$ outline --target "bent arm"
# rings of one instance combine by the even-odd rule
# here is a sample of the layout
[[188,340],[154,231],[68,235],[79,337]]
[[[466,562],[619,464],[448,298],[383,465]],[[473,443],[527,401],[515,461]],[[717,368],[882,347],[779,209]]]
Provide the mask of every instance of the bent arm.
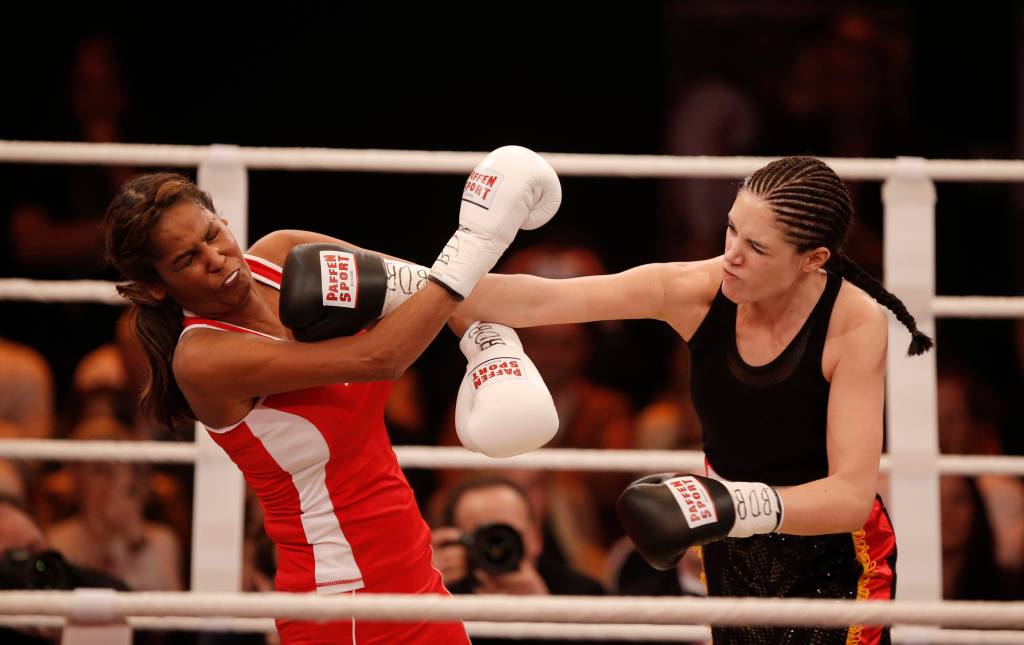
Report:
[[458,302],[448,291],[432,282],[365,333],[310,343],[270,339],[254,335],[202,330],[192,331],[180,342],[174,358],[175,379],[195,409],[203,407],[202,403],[227,400],[243,402],[262,396],[334,383],[396,379],[423,352],[450,317]]
[[883,438],[883,412],[887,333],[886,321],[883,313],[876,309],[869,318],[849,331],[843,340],[845,346],[833,372],[827,414],[827,444],[829,474],[824,478],[798,486],[778,489],[784,504],[784,520],[778,532],[797,535],[819,535],[860,530],[871,510],[876,493],[879,463]]

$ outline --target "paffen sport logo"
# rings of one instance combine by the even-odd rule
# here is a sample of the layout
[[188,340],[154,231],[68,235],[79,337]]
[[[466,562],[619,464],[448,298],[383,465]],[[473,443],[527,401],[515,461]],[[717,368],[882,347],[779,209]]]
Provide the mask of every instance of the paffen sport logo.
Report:
[[688,525],[692,529],[719,521],[709,493],[705,486],[691,476],[684,476],[665,481],[664,485],[668,486],[683,513]]
[[467,378],[471,379],[472,384],[475,391],[489,383],[500,380],[522,380],[526,379],[521,360],[514,357],[497,357],[483,362],[476,366],[470,373]]
[[466,182],[462,199],[489,210],[493,203],[494,196],[499,188],[503,175],[483,166],[477,166],[470,175]]
[[322,286],[322,305],[349,308],[355,308],[357,300],[358,274],[355,258],[352,253],[336,251],[320,251],[320,274]]

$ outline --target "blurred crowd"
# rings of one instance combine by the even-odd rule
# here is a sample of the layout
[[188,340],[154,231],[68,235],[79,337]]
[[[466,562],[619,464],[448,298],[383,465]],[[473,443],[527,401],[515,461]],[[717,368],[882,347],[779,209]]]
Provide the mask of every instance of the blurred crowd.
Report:
[[[693,2],[665,11],[666,28],[695,36],[667,46],[663,153],[684,155],[815,154],[826,156],[891,156],[911,150],[964,157],[1010,155],[1013,150],[928,147],[915,138],[910,91],[915,44],[900,13],[834,11],[805,20],[791,47],[756,60],[743,47],[714,66],[693,65],[687,57],[703,44]],[[614,500],[635,473],[406,471],[434,537],[435,562],[449,588],[458,593],[703,595],[698,554],[689,554],[673,572],[656,572],[638,558],[615,519]],[[186,466],[0,460],[0,551],[8,574],[25,553],[58,553],[71,578],[85,584],[141,590],[187,590],[191,544],[192,471]],[[143,356],[118,308],[101,305],[3,303],[0,337],[0,438],[188,441],[194,428],[160,428],[141,415],[137,401],[146,376]],[[563,325],[519,330],[520,337],[553,395],[561,423],[551,447],[621,449],[700,450],[702,432],[690,398],[687,346],[664,329],[615,321],[588,325]],[[119,185],[137,169],[100,166],[4,169],[6,185],[19,184],[0,217],[5,243],[2,275],[44,279],[115,278],[104,265],[100,225],[104,207]],[[1024,322],[948,322],[937,329],[939,442],[942,454],[1024,454],[1019,393],[1024,381]],[[1024,480],[1014,476],[941,477],[943,597],[949,599],[1024,599]],[[1012,249],[1017,208],[1010,188],[939,187],[938,280],[940,293],[1012,293],[1023,285]],[[725,214],[736,191],[736,182],[710,180],[650,181],[648,248],[640,261],[691,260],[720,254]],[[80,39],[68,63],[65,139],[92,142],[132,141],[132,93],[114,37],[90,36]],[[461,367],[454,340],[448,337],[405,374],[394,388],[385,414],[394,445],[457,445],[452,412]],[[508,255],[498,271],[562,278],[624,269],[611,239],[592,240],[593,231],[562,226]],[[881,278],[881,202],[877,183],[851,182],[859,220],[847,243],[848,254]],[[243,589],[249,591],[273,589],[274,553],[262,529],[259,505],[253,501],[247,506]],[[724,13],[718,31],[761,51],[747,16]],[[972,240],[993,275],[964,270]],[[965,215],[979,211],[993,222],[980,233]],[[488,557],[487,540],[500,544],[509,560]],[[605,208],[621,213],[634,206],[611,203]],[[178,636],[151,635],[156,642],[170,642]]]

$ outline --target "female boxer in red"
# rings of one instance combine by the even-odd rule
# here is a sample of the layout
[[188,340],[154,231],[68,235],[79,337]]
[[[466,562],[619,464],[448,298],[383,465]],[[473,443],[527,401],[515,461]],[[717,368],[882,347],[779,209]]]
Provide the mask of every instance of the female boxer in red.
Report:
[[[447,594],[431,562],[430,535],[390,446],[382,415],[391,382],[419,355],[448,320],[457,303],[492,266],[536,204],[533,196],[558,183],[554,173],[532,173],[538,163],[551,170],[537,155],[500,156],[498,150],[487,160],[505,175],[503,194],[490,204],[488,219],[505,227],[496,233],[463,207],[460,217],[460,257],[432,270],[431,282],[365,333],[305,343],[295,341],[296,331],[285,326],[279,312],[281,267],[294,246],[315,241],[344,245],[340,240],[302,231],[279,231],[261,238],[244,255],[207,195],[180,175],[165,173],[138,176],[127,182],[108,208],[105,225],[109,258],[129,282],[119,289],[131,302],[133,324],[150,362],[150,382],[141,402],[149,415],[168,425],[198,419],[238,466],[264,506],[266,531],[278,548],[277,590],[326,594],[366,592]],[[366,623],[354,620],[319,623],[278,620],[282,643],[468,643],[461,623]]]

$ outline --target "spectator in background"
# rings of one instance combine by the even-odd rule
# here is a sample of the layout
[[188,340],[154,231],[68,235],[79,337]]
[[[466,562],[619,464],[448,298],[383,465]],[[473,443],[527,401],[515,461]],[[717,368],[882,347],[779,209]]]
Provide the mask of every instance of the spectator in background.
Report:
[[[671,101],[667,119],[666,154],[685,156],[733,156],[750,154],[761,127],[759,109],[752,97],[740,84],[724,76],[702,79],[679,92]],[[660,250],[662,257],[687,260],[712,256],[720,250],[722,236],[721,217],[730,208],[736,192],[736,182],[732,180],[699,178],[695,179],[672,179],[661,182],[660,198],[662,203],[664,233]]]
[[[454,593],[529,595],[605,595],[600,583],[546,555],[543,550],[542,531],[543,519],[531,505],[529,493],[509,478],[491,475],[478,475],[464,480],[446,492],[444,508],[439,525],[431,531],[434,565],[441,573],[446,587]],[[466,545],[466,539],[475,536],[479,539],[478,529],[498,524],[510,527],[521,539],[521,556],[512,571],[490,572],[471,555],[473,548]],[[526,645],[538,645],[547,641],[515,640]],[[502,641],[474,638],[475,645]]]
[[823,154],[847,157],[889,156],[905,145],[910,103],[906,92],[910,46],[901,30],[892,28],[870,13],[863,11],[844,11],[819,26],[811,37],[800,39],[788,66],[774,81],[758,145],[770,154],[804,153],[810,150]]
[[[67,191],[57,191],[58,196],[66,195],[66,204],[52,204],[30,201],[15,207],[10,220],[10,229],[13,251],[18,265],[27,271],[54,272],[79,276],[96,274],[103,266],[102,216],[107,203],[120,186],[134,172],[129,168],[107,165],[76,167],[69,172]],[[122,79],[120,65],[112,40],[101,35],[82,38],[77,47],[71,65],[68,100],[74,133],[68,138],[91,143],[109,143],[123,141],[124,123],[128,105],[128,94]]]
[[142,417],[139,402],[145,383],[147,368],[141,346],[128,320],[128,309],[119,310],[118,318],[112,327],[111,342],[104,343],[87,351],[74,367],[71,378],[74,407],[71,426],[97,417],[115,418],[132,427],[138,435],[148,438],[152,436],[152,423]]
[[48,545],[41,530],[29,513],[21,500],[14,497],[0,495],[0,552],[5,553],[12,549],[24,549],[34,553],[47,549]]
[[[665,150],[668,154],[694,156],[778,155],[803,154],[843,157],[887,157],[907,153],[910,100],[908,96],[910,47],[902,29],[892,27],[869,10],[840,11],[805,26],[805,33],[780,46],[749,36],[743,42],[746,54],[736,61],[725,51],[720,62],[693,81],[672,91],[666,116]],[[736,195],[737,181],[701,178],[668,180],[661,183],[661,257],[690,260],[712,256],[720,250],[724,232],[721,222]],[[877,183],[850,182],[848,186],[862,225],[851,228],[846,245],[848,254],[872,274],[881,275],[881,209]],[[755,57],[777,61],[775,65],[750,61]],[[681,64],[681,74],[693,64]]]
[[[632,446],[632,407],[625,394],[595,383],[586,374],[592,350],[592,329],[582,323],[522,328],[516,330],[526,352],[532,359],[551,393],[559,418],[559,433],[546,445],[550,448],[627,449]],[[553,542],[549,546],[561,553],[570,566],[596,579],[603,578],[608,548],[622,533],[614,508],[618,495],[629,482],[628,475],[587,472],[562,471],[543,478],[547,486],[548,517]],[[541,244],[512,254],[501,266],[502,273],[526,273],[549,278],[571,278],[601,273],[605,270],[594,253],[585,247]],[[451,419],[441,441],[448,445],[459,445]],[[450,472],[445,475],[450,483],[459,473]]]
[[636,416],[633,433],[633,448],[648,450],[702,450],[702,436],[700,422],[695,411],[690,393],[690,361],[689,350],[685,342],[678,342],[672,356],[670,376],[665,388],[656,395],[653,401],[641,410]]
[[[147,520],[144,511],[149,494],[146,469],[137,465],[93,462],[73,464],[78,500],[78,513],[72,517],[50,526],[47,531],[47,539],[73,563],[93,568],[124,580],[133,590],[182,590],[181,569],[181,546],[174,532],[165,525]],[[72,439],[129,441],[136,438],[127,428],[113,419],[98,418],[86,422],[75,430]]]
[[[946,360],[940,368],[938,379],[938,415],[940,451],[944,454],[1003,455],[1002,445],[998,432],[1000,414],[998,401],[985,387],[980,379],[972,377],[965,367],[952,360]],[[983,474],[971,481],[972,496],[976,494],[981,502],[979,512],[985,516],[996,564],[1011,586],[1019,584],[1024,577],[1024,483],[1017,477],[995,474]]]
[[[53,376],[48,363],[40,353],[27,346],[0,338],[0,439],[48,439],[53,435],[55,423],[54,392]],[[27,464],[0,459],[0,496],[6,496],[25,504],[29,494],[28,479],[37,475],[38,463]]]
[[[780,76],[766,110],[765,125],[756,151],[761,154],[808,154],[842,157],[890,157],[907,153],[908,145],[910,101],[906,90],[908,86],[910,46],[901,30],[889,27],[871,13],[863,11],[846,11],[840,13],[808,40],[796,51],[789,68]],[[848,187],[861,225],[850,228],[846,244],[847,254],[873,275],[882,275],[882,212],[879,184],[872,182],[849,182]]]
[[[613,549],[609,561],[609,574],[612,581],[611,592],[618,595],[631,596],[692,596],[701,597],[707,595],[699,546],[689,548],[674,568],[667,571],[660,571],[653,568],[639,555],[628,538],[624,537]],[[693,645],[712,645],[710,640],[687,641]]]
[[978,486],[972,478],[953,476],[941,476],[940,481],[943,584],[943,598],[947,600],[1007,600],[1007,581],[998,568],[993,551],[993,533]]
[[[136,363],[141,351],[123,312],[116,325],[115,342],[105,344],[86,354],[76,367],[72,376],[73,402],[69,416],[72,428],[103,428],[108,421],[111,427],[120,426],[135,439],[170,439],[170,433],[156,431],[157,426],[142,417],[139,399],[142,386],[138,380],[146,368],[139,369]],[[179,543],[188,545],[191,534],[191,516],[187,501],[190,497],[192,470],[188,465],[161,464],[145,470],[145,487],[150,492],[145,510],[149,517],[158,518],[173,527]],[[72,467],[64,467],[44,475],[35,491],[36,509],[40,520],[47,526],[75,512],[79,503],[77,477]],[[182,429],[182,436],[192,436],[188,433]]]
[[[121,581],[90,569],[78,567],[64,560],[60,554],[54,552],[44,536],[41,529],[20,500],[0,494],[0,582],[0,589],[6,590],[21,589],[53,589],[68,590],[81,587],[99,587],[127,591],[127,587]],[[59,632],[48,629],[31,628],[9,629],[0,627],[0,641],[6,645],[39,645],[58,642]],[[39,561],[45,564],[41,569],[38,565]]]
[[113,343],[108,343],[86,354],[79,363],[72,376],[72,388],[77,402],[74,423],[78,424],[99,418],[116,419],[129,425],[135,421],[138,399],[132,396],[122,355],[118,346]]
[[[438,437],[428,427],[423,401],[423,392],[420,377],[415,365],[407,369],[399,379],[395,381],[387,400],[384,412],[385,425],[393,445],[435,445]],[[421,468],[403,470],[420,508],[426,508],[432,495],[436,490],[436,477],[433,470]]]
[[27,497],[27,490],[24,476],[20,467],[16,462],[5,459],[0,459],[0,497],[7,497],[18,500],[25,504]]
[[[48,546],[40,528],[26,510],[23,499],[0,493],[0,557],[4,562],[0,567],[0,589],[22,588],[26,586],[22,576],[6,564],[10,551],[34,554],[47,550]],[[34,628],[25,628],[17,629],[0,627],[0,641],[7,645],[45,645],[57,642],[59,635],[59,631]],[[18,554],[17,558],[22,560],[25,556]]]
[[[106,165],[37,167],[15,171],[10,209],[0,216],[0,225],[7,229],[0,234],[8,243],[6,264],[14,276],[37,279],[111,279],[113,273],[104,269],[102,219],[105,207],[122,183],[134,172],[128,168]],[[125,141],[130,102],[114,41],[106,36],[92,35],[79,40],[69,61],[65,113],[48,120],[62,125],[39,133],[40,138],[101,143]],[[107,305],[87,303],[14,303],[0,304],[0,314],[8,318],[10,337],[43,351],[54,370],[56,398],[61,407],[70,393],[70,377],[75,365],[86,351],[108,341],[111,324],[120,311]]]
[[[1017,404],[1008,406],[1007,414],[1000,429],[1007,453],[1017,455],[1024,455],[1024,432],[1020,432],[1024,425],[1024,406]],[[1019,318],[1012,322],[1013,348],[1011,355],[1014,360],[1013,365],[1013,375],[1009,378],[1011,396],[1024,390],[1024,318]],[[1024,285],[1024,272],[1020,283]]]
[[54,390],[53,377],[46,359],[31,347],[0,338],[0,428],[4,436],[37,439],[51,438],[54,428]]
[[148,368],[145,364],[141,346],[128,320],[128,309],[123,309],[113,327],[113,341],[99,346],[86,353],[77,364],[72,374],[72,390],[74,397],[74,408],[71,426],[96,418],[112,418],[128,425],[137,436],[148,439],[167,438],[158,431],[159,424],[143,417],[139,404]]
[[613,556],[609,558],[610,576],[612,580],[612,592],[622,595],[662,596],[707,596],[707,591],[704,581],[699,547],[690,547],[672,570],[664,571],[656,570],[646,563],[627,538],[623,538],[613,551]]

